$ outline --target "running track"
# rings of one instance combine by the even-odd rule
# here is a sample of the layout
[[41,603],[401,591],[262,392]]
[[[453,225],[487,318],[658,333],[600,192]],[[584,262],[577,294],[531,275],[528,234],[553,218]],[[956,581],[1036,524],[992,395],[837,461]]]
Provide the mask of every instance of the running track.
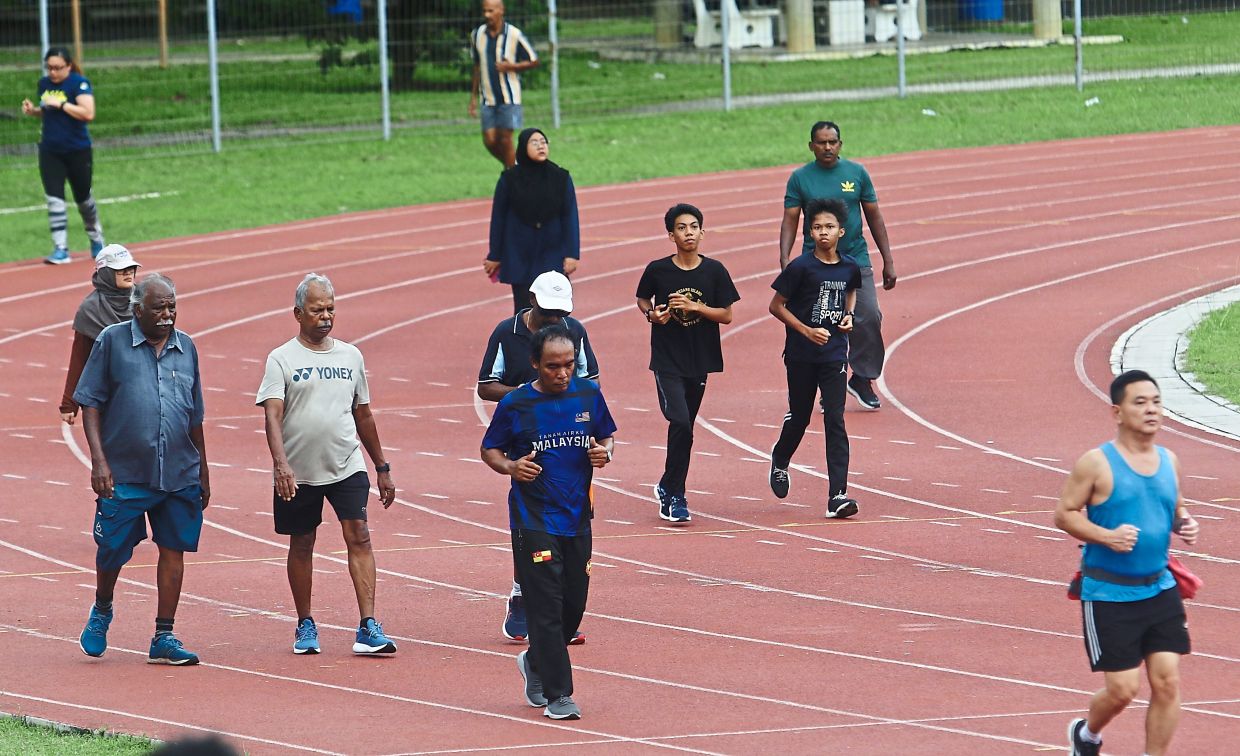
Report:
[[[81,429],[56,422],[72,311],[87,289],[87,266],[3,265],[0,346],[0,710],[169,738],[189,730],[219,730],[253,753],[403,753],[538,748],[543,752],[1023,753],[1063,750],[1065,727],[1101,681],[1086,670],[1077,607],[1063,596],[1078,551],[1051,523],[1050,510],[1072,459],[1111,433],[1102,395],[1113,338],[1149,313],[1240,280],[1240,127],[890,156],[868,160],[894,241],[901,283],[882,297],[890,352],[880,413],[849,412],[856,521],[825,522],[821,434],[811,429],[786,503],[769,495],[766,456],[784,411],[780,326],[766,313],[786,167],[582,189],[584,262],[575,282],[578,317],[586,321],[602,364],[603,386],[620,428],[617,458],[598,481],[595,570],[585,646],[572,649],[582,722],[554,724],[523,704],[511,645],[497,634],[508,577],[504,480],[478,462],[481,409],[472,392],[485,336],[507,312],[509,294],[480,273],[489,201],[414,207],[135,246],[138,258],[179,282],[180,327],[193,335],[203,356],[213,494],[200,552],[189,561],[177,631],[205,664],[180,670],[143,664],[154,612],[154,547],[143,545],[122,577],[108,655],[91,661],[75,645],[93,590],[92,500]],[[292,288],[309,269],[332,276],[338,292],[338,334],[365,350],[379,427],[401,492],[392,510],[372,509],[381,619],[402,648],[394,659],[357,659],[348,654],[356,614],[337,528],[322,529],[315,613],[323,633],[323,655],[295,658],[281,540],[272,534],[269,461],[253,399],[267,351],[293,335]],[[663,528],[650,498],[666,438],[647,364],[647,330],[631,298],[641,267],[669,247],[660,224],[665,207],[684,199],[706,211],[706,251],[727,264],[743,296],[725,333],[726,373],[711,379],[695,445],[691,527]],[[1171,426],[1162,440],[1179,453],[1204,538],[1184,559],[1207,583],[1189,612],[1196,653],[1183,663],[1185,713],[1174,745],[1178,753],[1222,753],[1240,725],[1237,445]],[[1143,711],[1136,705],[1106,732],[1108,753],[1139,753]]]

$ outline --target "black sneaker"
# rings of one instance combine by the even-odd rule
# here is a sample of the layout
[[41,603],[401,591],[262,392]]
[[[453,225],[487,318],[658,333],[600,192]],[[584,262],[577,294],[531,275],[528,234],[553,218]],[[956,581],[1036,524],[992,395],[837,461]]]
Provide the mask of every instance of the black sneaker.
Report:
[[837,494],[830,499],[826,514],[826,518],[842,519],[851,517],[857,514],[859,510],[858,504],[856,500],[849,498],[844,494]]
[[769,476],[769,481],[772,492],[780,499],[786,498],[789,492],[790,484],[790,478],[787,468],[778,468],[772,460]]
[[1101,752],[1101,742],[1097,743],[1090,742],[1081,736],[1081,732],[1085,727],[1086,721],[1083,717],[1074,720],[1069,724],[1068,735],[1071,748],[1070,756],[1098,756]]
[[847,382],[846,386],[847,392],[853,396],[863,407],[869,410],[877,410],[881,408],[881,403],[878,397],[873,390],[871,380],[859,377],[854,373]]

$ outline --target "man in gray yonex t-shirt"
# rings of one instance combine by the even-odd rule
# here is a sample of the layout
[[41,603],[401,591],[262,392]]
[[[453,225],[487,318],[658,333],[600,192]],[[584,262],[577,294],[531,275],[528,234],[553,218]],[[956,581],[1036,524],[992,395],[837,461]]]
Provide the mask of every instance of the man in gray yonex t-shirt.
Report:
[[266,434],[274,468],[274,515],[276,532],[290,536],[290,549],[286,564],[298,620],[293,651],[298,654],[319,654],[318,631],[311,614],[313,554],[317,528],[321,523],[324,497],[332,505],[341,524],[361,619],[353,649],[356,654],[392,654],[397,648],[374,618],[376,567],[367,524],[366,506],[370,485],[361,451],[363,445],[374,463],[381,502],[386,509],[394,501],[395,489],[372,415],[363,358],[357,347],[329,336],[334,322],[334,290],[328,278],[309,273],[297,288],[293,313],[300,327],[298,336],[271,351],[255,403],[264,407]]

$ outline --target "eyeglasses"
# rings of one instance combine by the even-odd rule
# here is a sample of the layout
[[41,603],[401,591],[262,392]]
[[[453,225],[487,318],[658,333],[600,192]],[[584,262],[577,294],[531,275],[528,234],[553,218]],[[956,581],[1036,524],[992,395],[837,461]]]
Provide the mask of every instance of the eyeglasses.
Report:
[[547,146],[548,142],[546,140],[536,139],[530,139],[527,145],[536,147],[541,146]]
[[67,64],[53,65],[55,64],[47,64],[46,68],[50,71],[58,71],[68,69],[70,66]]

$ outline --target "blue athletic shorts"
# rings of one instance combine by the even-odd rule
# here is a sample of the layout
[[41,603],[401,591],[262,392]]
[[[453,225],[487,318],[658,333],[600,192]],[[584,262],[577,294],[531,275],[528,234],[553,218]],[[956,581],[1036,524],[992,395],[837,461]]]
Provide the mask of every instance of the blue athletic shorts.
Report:
[[152,490],[142,486],[127,484],[115,484],[112,498],[98,498],[93,529],[94,539],[97,545],[96,565],[99,571],[118,570],[131,559],[135,545],[147,538],[146,521],[149,518],[154,542],[161,547],[182,552],[196,552],[203,522],[201,487],[194,485],[172,492]]
[[523,112],[521,104],[499,104],[492,106],[483,104],[481,108],[481,125],[483,132],[495,129],[504,129],[512,131],[520,130],[523,125]]

